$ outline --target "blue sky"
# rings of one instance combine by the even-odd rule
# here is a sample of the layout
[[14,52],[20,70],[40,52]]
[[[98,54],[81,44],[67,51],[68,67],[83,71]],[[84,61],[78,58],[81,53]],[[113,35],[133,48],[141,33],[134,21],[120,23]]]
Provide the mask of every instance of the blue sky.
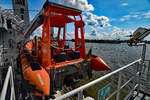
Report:
[[[49,0],[51,1],[63,4],[64,5],[70,6],[83,10],[83,18],[86,24],[85,29],[85,38],[96,39],[118,39],[116,38],[126,39],[126,37],[125,36],[130,34],[134,31],[139,27],[145,27],[150,28],[150,0]],[[46,0],[28,0],[29,8],[31,10],[40,10],[45,1]],[[11,0],[0,0],[0,6],[5,9],[6,8],[12,8],[11,4]],[[34,17],[37,12],[30,12],[30,19],[32,20],[33,16]],[[74,28],[69,28],[68,33],[70,35],[72,35],[72,29]]]

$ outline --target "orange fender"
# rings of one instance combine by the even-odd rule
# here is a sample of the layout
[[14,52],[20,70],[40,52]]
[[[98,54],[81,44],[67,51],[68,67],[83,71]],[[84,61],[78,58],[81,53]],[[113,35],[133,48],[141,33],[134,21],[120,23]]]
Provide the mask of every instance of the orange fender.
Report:
[[92,70],[99,71],[110,70],[111,68],[99,57],[92,57],[90,65]]
[[20,59],[21,57],[22,70],[24,79],[27,80],[29,80],[29,84],[35,85],[37,87],[35,88],[43,92],[42,94],[41,94],[37,92],[32,93],[37,96],[42,96],[40,97],[48,96],[50,93],[50,78],[47,71],[42,67],[40,65],[41,69],[39,70],[32,70],[32,69],[29,62],[27,60],[26,56],[22,50],[21,54]]

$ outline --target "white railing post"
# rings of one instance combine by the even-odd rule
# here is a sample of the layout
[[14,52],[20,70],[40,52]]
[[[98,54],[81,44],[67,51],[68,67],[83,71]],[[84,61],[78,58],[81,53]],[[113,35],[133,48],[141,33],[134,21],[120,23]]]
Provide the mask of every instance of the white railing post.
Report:
[[[150,86],[150,60],[149,62],[147,74],[147,82],[148,86]],[[149,88],[150,88],[150,87],[149,87]]]
[[139,71],[138,69],[139,73],[138,80],[138,84],[139,84],[137,88],[137,90],[138,94],[141,87],[141,75],[143,71],[145,58],[146,50],[146,44],[143,44],[143,48],[142,52],[141,59],[140,63],[138,67],[139,67]]
[[118,89],[117,93],[117,97],[116,100],[120,100],[120,94],[121,82],[121,72],[119,72],[119,74],[118,85],[117,89]]
[[83,91],[82,89],[79,93],[78,91],[78,100],[82,100],[83,98]]
[[15,94],[14,85],[13,74],[11,69],[11,74],[10,78],[11,82],[11,100],[15,100]]
[[14,85],[13,74],[11,65],[8,69],[4,83],[1,94],[0,99],[1,100],[5,100],[6,96],[7,96],[7,92],[9,83],[10,81],[10,86],[11,92],[9,98],[10,96],[10,100],[15,100],[15,94]]
[[10,67],[9,66],[6,76],[2,90],[0,98],[0,100],[5,100],[6,95],[9,81],[10,76],[12,68]]

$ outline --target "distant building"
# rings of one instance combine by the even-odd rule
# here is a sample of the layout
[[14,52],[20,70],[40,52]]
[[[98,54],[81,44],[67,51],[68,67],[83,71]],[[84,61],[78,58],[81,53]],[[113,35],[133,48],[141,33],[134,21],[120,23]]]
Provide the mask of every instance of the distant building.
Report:
[[14,12],[14,14],[19,16],[23,21],[24,19],[25,26],[28,26],[29,24],[29,17],[28,4],[27,0],[12,0]]

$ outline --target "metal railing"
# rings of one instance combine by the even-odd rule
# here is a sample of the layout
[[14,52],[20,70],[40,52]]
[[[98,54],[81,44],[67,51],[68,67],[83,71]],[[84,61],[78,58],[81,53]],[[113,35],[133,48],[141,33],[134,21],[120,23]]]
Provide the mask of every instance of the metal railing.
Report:
[[145,92],[150,94],[150,60],[147,60],[147,58],[144,62],[144,67],[142,71],[141,78],[141,85],[140,90],[144,91]]
[[[139,78],[141,71],[140,73],[139,67],[141,67],[141,61],[143,60],[139,59],[135,61],[114,71],[103,76],[93,81],[69,92],[65,94],[60,97],[59,97],[54,100],[62,100],[70,97],[78,93],[78,100],[82,100],[83,98],[83,90],[84,90],[96,84],[104,81],[104,80],[109,78],[113,76],[114,75],[118,74],[119,75],[117,89],[113,92],[106,98],[105,99],[105,100],[109,100],[110,99],[115,95],[116,95],[116,100],[120,100],[120,93],[121,89],[123,89],[126,85],[127,87],[128,83],[134,80],[135,82],[132,88],[124,98],[124,100],[127,100],[128,99],[131,94],[132,96],[133,91],[140,85],[138,82],[140,78]],[[10,95],[9,96],[10,98],[10,100],[15,100],[15,94],[13,78],[12,68],[11,65],[8,69],[4,83],[2,91],[0,96],[0,100],[5,100],[6,96]],[[127,80],[126,81],[123,85],[122,83],[123,73],[127,69],[131,69],[129,68],[133,68],[135,72],[131,74],[135,74]],[[11,90],[10,94],[8,94],[7,95],[7,90],[8,88],[11,89]],[[10,85],[10,87],[8,86]],[[9,83],[10,81],[10,84]]]
[[[3,86],[0,97],[0,100],[5,100],[7,95],[9,98],[10,96],[10,100],[16,100],[15,97],[14,83],[13,76],[12,68],[11,65],[8,69],[5,80]],[[7,91],[9,88],[8,89],[9,85],[9,81],[10,83],[10,91],[11,91],[9,95],[8,96]]]
[[[117,94],[116,99],[116,100],[120,100],[120,90],[126,86],[127,86],[127,84],[133,80],[137,79],[137,82],[140,75],[140,72],[139,67],[141,64],[141,59],[138,60],[137,60],[127,65],[116,70],[101,77],[80,87],[73,90],[63,95],[62,96],[55,99],[53,100],[63,100],[72,96],[78,93],[78,100],[82,100],[83,98],[83,90],[84,90],[100,82],[103,82],[104,80],[109,78],[114,75],[118,73],[119,75],[118,81],[118,85],[116,91],[115,91],[108,96],[105,100],[109,100],[110,98],[116,94]],[[135,72],[134,76],[133,76],[122,85],[121,86],[122,77],[123,72],[122,74],[122,72],[126,69],[130,67],[134,67],[133,66],[135,63],[136,70],[134,70]],[[139,85],[138,81],[137,84],[136,82],[130,91],[129,94],[128,93],[124,99],[125,100],[129,99],[128,98]]]

